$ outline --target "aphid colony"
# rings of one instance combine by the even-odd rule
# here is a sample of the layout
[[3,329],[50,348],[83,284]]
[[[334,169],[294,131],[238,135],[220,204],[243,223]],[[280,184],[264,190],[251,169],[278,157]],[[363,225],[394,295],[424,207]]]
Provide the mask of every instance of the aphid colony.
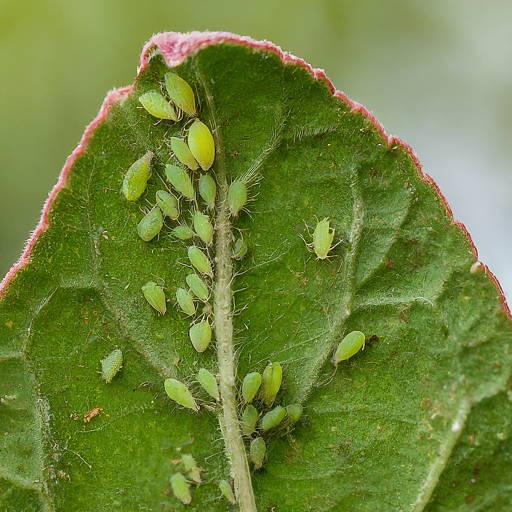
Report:
[[[195,458],[190,454],[183,454],[179,466],[182,471],[178,471],[172,474],[169,480],[174,494],[181,502],[187,505],[192,502],[191,485],[200,485],[202,482],[200,474],[202,470],[198,467]],[[223,479],[219,481],[218,486],[223,496],[232,504],[236,504],[236,502],[231,484],[226,480]]]
[[[179,122],[183,116],[182,112],[193,118],[189,125],[186,139],[171,136],[168,142],[174,159],[165,164],[165,178],[169,184],[167,188],[156,192],[154,205],[138,224],[137,233],[142,240],[149,242],[159,235],[170,221],[175,223],[170,229],[170,236],[188,245],[187,252],[191,267],[196,271],[186,276],[186,286],[178,287],[175,297],[178,308],[185,315],[193,319],[189,329],[189,337],[192,345],[198,353],[206,352],[212,340],[211,307],[208,303],[214,272],[210,252],[214,236],[214,218],[217,196],[217,183],[209,171],[215,161],[215,145],[213,136],[207,125],[198,119],[194,92],[188,83],[174,73],[168,73],[165,77],[165,86],[170,101],[158,90],[151,90],[139,96],[139,101],[147,112],[158,119]],[[127,201],[138,201],[144,193],[152,173],[153,153],[148,151],[130,166],[125,175],[121,190]],[[192,501],[190,482],[197,484],[201,482],[197,466],[191,455],[184,455],[182,462],[187,478],[181,471],[172,475],[170,481],[175,496],[187,505]],[[187,385],[173,378],[165,379],[164,386],[167,396],[182,406],[198,412],[199,406]],[[227,206],[231,217],[236,217],[248,201],[247,179],[242,178],[232,182],[228,190]],[[142,288],[142,294],[150,305],[162,316],[167,312],[167,302],[163,285],[149,280]],[[198,382],[208,395],[217,402],[221,399],[216,377],[203,367],[196,376]],[[104,379],[109,383],[120,367],[119,351],[115,351],[102,362]],[[236,503],[233,491],[228,481],[222,479],[218,485],[224,497],[231,503]],[[242,259],[248,251],[241,238],[234,243],[233,258]],[[184,218],[186,211],[190,216],[191,222],[187,223]],[[198,312],[198,303],[203,305],[202,312]]]
[[[179,310],[192,320],[189,329],[190,342],[198,353],[206,352],[212,340],[211,307],[208,303],[214,272],[210,252],[215,233],[214,216],[217,200],[217,183],[209,171],[215,161],[215,144],[213,136],[207,125],[198,119],[194,92],[188,83],[173,72],[165,75],[165,87],[170,101],[157,89],[151,90],[139,96],[140,103],[150,115],[159,119],[180,122],[184,113],[193,118],[189,123],[186,140],[172,136],[168,142],[175,160],[165,164],[165,176],[169,185],[166,189],[157,191],[154,205],[138,224],[137,233],[142,240],[149,242],[159,235],[165,227],[170,229],[170,235],[188,246],[187,253],[193,271],[186,276],[186,285],[176,289],[175,297]],[[254,469],[262,468],[266,453],[266,443],[270,437],[287,434],[304,412],[301,404],[273,405],[282,383],[282,369],[280,363],[269,363],[263,373],[251,372],[244,377],[240,391],[240,427],[246,438],[249,457]],[[138,201],[144,193],[152,173],[153,152],[148,151],[131,165],[125,175],[121,190],[127,201]],[[192,455],[183,455],[182,461],[183,471],[172,474],[170,481],[174,495],[185,504],[192,503],[191,484],[201,484],[200,471]],[[227,197],[227,208],[231,217],[237,217],[248,201],[247,185],[255,177],[249,174],[230,183]],[[330,227],[328,218],[317,223],[308,248],[312,248],[318,259],[326,259],[332,247],[335,229]],[[199,411],[198,399],[185,383],[173,378],[164,380],[165,393],[178,404],[195,412]],[[335,366],[341,361],[349,358],[364,346],[364,335],[356,330],[345,337],[334,354],[332,361]],[[148,281],[142,288],[142,293],[149,304],[161,315],[166,314],[167,304],[164,287],[153,281]],[[216,404],[222,400],[216,376],[202,367],[195,377],[199,385]],[[115,350],[101,362],[103,378],[109,383],[122,366],[122,354],[120,350]],[[218,485],[223,496],[232,504],[236,503],[231,484],[226,480],[221,480]],[[232,254],[234,259],[242,259],[247,252],[247,247],[241,238],[234,243]],[[190,214],[191,223],[185,222],[183,208]],[[167,226],[168,221],[175,223],[172,227]],[[198,303],[203,306],[198,315]],[[202,201],[198,201],[197,191]]]

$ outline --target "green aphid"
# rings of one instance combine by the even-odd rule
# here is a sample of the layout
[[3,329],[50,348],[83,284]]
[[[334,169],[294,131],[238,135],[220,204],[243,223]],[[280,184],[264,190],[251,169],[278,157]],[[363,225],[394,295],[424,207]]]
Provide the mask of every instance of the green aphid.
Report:
[[236,239],[233,250],[233,258],[240,260],[244,258],[247,253],[248,249],[247,245],[244,242],[242,238],[241,238],[237,240]]
[[175,236],[177,238],[181,240],[186,240],[191,238],[195,236],[195,234],[193,230],[189,227],[185,225],[180,225],[175,227],[171,230],[171,234]]
[[171,104],[163,97],[161,93],[155,90],[151,90],[139,96],[139,101],[150,114],[160,119],[168,119],[176,121],[178,119],[175,110]]
[[251,442],[250,447],[250,451],[249,456],[254,465],[254,469],[257,470],[261,468],[262,466],[266,451],[266,445],[264,440],[260,436]]
[[180,501],[186,505],[191,504],[192,498],[190,491],[190,486],[183,474],[179,473],[175,473],[169,478],[173,492],[173,493]]
[[364,349],[365,343],[365,336],[362,332],[358,331],[353,331],[345,336],[338,346],[333,356],[332,361],[336,367],[341,361],[346,360],[356,354],[359,350]]
[[142,291],[148,303],[162,315],[166,313],[166,303],[165,294],[162,287],[158,286],[155,282],[149,281],[142,287]]
[[110,383],[114,377],[122,367],[123,357],[122,351],[118,349],[114,349],[106,358],[101,360],[102,370],[102,378],[105,379],[106,383]]
[[177,380],[172,378],[169,378],[164,381],[164,387],[167,394],[171,399],[184,407],[191,409],[197,412],[199,409],[191,393],[186,385]]
[[256,408],[252,405],[248,405],[245,409],[241,419],[241,428],[244,433],[249,436],[255,431],[257,422],[259,417],[259,414]]
[[203,368],[199,370],[197,375],[197,379],[200,384],[207,393],[216,400],[219,401],[219,393],[217,381],[214,375],[207,370]]
[[151,175],[150,163],[153,156],[153,152],[149,151],[146,154],[132,164],[125,175],[122,186],[122,191],[127,200],[132,201],[138,200],[145,190],[149,179]]
[[197,170],[199,167],[199,165],[195,159],[186,143],[182,140],[176,137],[173,137],[170,139],[171,143],[171,148],[178,160],[192,170]]
[[335,232],[334,228],[330,228],[330,222],[328,218],[324,218],[323,220],[318,222],[313,233],[313,248],[316,255],[318,259],[326,259],[329,251],[330,251]]
[[286,414],[291,424],[292,423],[296,423],[301,417],[303,413],[303,406],[299,404],[293,404],[286,406]]
[[179,216],[180,212],[178,202],[175,196],[168,192],[164,190],[159,190],[156,194],[156,201],[159,207],[164,215],[169,217],[173,220],[176,220]]
[[247,189],[246,185],[243,181],[237,180],[232,182],[229,188],[228,193],[228,203],[229,211],[231,216],[236,217],[245,205],[247,202]]
[[246,403],[250,403],[256,395],[261,385],[262,377],[258,372],[253,372],[246,375],[243,380],[242,387],[242,395]]
[[193,90],[185,80],[173,73],[167,73],[165,76],[165,82],[167,91],[171,99],[176,105],[179,108],[191,116],[196,116],[195,98]]
[[208,288],[206,284],[197,274],[193,273],[186,276],[186,281],[191,290],[200,300],[204,302],[208,300],[209,296]]
[[230,483],[226,480],[220,480],[219,484],[219,488],[222,493],[223,496],[227,499],[230,504],[235,505],[236,505],[236,501],[234,495],[233,490]]
[[212,134],[208,127],[202,122],[196,119],[189,128],[188,139],[188,145],[192,154],[203,170],[207,170],[212,166],[215,156],[215,146]]
[[200,473],[201,469],[198,467],[194,458],[191,454],[182,454],[182,463],[185,470],[188,474],[189,478],[197,484],[201,484],[201,480]]
[[211,327],[208,320],[205,320],[198,323],[192,325],[189,330],[189,336],[192,343],[197,352],[201,353],[205,351],[208,347],[211,340],[212,334]]
[[265,369],[263,373],[262,397],[264,402],[267,406],[272,404],[281,386],[282,380],[282,366],[278,363],[270,363]]
[[207,216],[197,211],[193,215],[193,221],[194,229],[197,235],[208,245],[212,243],[213,239],[213,226]]
[[176,299],[179,305],[183,312],[190,316],[196,314],[196,308],[193,300],[191,296],[188,291],[183,288],[178,288],[176,292]]
[[201,196],[209,208],[212,209],[215,207],[215,204],[217,188],[215,181],[209,174],[204,174],[199,179],[199,192]]
[[264,431],[267,431],[278,426],[283,420],[286,416],[286,411],[284,407],[278,406],[264,415],[262,420],[261,425]]
[[203,252],[198,248],[193,245],[188,248],[188,256],[190,261],[195,268],[200,272],[209,276],[213,279],[213,273],[210,261],[204,252]]
[[162,212],[158,206],[145,215],[145,217],[138,223],[137,230],[138,234],[142,240],[146,241],[150,241],[159,234],[163,226],[163,219]]
[[166,164],[166,174],[167,178],[174,188],[186,198],[190,200],[195,199],[195,194],[193,185],[191,180],[186,170],[182,168],[175,165]]

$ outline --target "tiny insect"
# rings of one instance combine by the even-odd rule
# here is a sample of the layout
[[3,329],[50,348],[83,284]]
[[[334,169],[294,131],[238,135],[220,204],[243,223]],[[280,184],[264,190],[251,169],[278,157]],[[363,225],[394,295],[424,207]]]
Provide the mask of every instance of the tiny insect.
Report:
[[243,380],[242,387],[242,395],[246,403],[250,403],[256,395],[261,385],[262,377],[258,372],[253,372],[246,375]]
[[482,265],[482,264],[480,261],[476,261],[475,264],[474,262],[470,268],[470,273],[474,274],[474,272],[475,274]]
[[[327,217],[322,220],[318,221],[312,236],[313,240],[310,244],[306,243],[307,248],[311,251],[311,247],[319,260],[328,258],[328,254],[337,244],[332,247],[333,238],[334,240],[335,229],[330,227],[330,221]],[[309,227],[308,232],[309,234]]]
[[201,483],[200,471],[201,471],[196,462],[194,458],[191,454],[182,454],[182,463],[185,470],[188,474],[189,478],[197,484]]
[[197,274],[193,273],[186,276],[186,281],[189,286],[191,290],[196,296],[198,298],[204,302],[208,300],[209,296],[208,288],[206,284]]
[[146,299],[151,306],[158,311],[160,315],[165,314],[166,310],[166,301],[164,292],[162,287],[158,286],[155,282],[149,281],[142,287],[142,291]]
[[248,249],[247,245],[245,243],[241,237],[240,239],[236,240],[233,250],[233,256],[236,260],[240,260],[244,258],[247,253]]
[[123,357],[122,350],[116,349],[110,353],[107,357],[101,360],[102,370],[102,378],[105,379],[106,383],[110,383],[114,377],[122,367]]
[[286,406],[286,414],[291,424],[292,423],[296,423],[301,417],[303,413],[303,406],[299,404],[294,404]]
[[207,393],[213,398],[218,401],[219,399],[219,394],[217,381],[214,375],[206,369],[203,368],[199,370],[197,375],[197,379],[200,384]]
[[283,420],[286,416],[286,411],[284,407],[278,406],[272,410],[265,414],[261,422],[262,430],[267,431],[278,426]]
[[104,410],[101,408],[96,407],[96,408],[91,409],[91,410],[84,414],[84,423],[88,423],[94,418],[100,415],[100,413]]
[[227,499],[230,504],[235,505],[236,505],[236,501],[234,495],[233,490],[230,483],[226,480],[220,480],[219,484],[219,488],[222,493],[223,496]]
[[266,451],[266,445],[264,440],[260,436],[251,442],[250,447],[250,451],[249,456],[254,465],[254,469],[257,470],[261,468],[262,466]]
[[212,209],[215,207],[216,193],[217,189],[215,181],[210,175],[206,174],[199,177],[199,192],[201,196],[209,208]]
[[193,230],[189,227],[185,225],[180,225],[175,227],[171,230],[171,234],[175,236],[177,238],[181,240],[186,240],[191,238],[195,236],[195,234]]
[[192,497],[190,493],[190,486],[183,474],[179,473],[175,473],[169,478],[173,492],[176,498],[186,505],[190,504],[192,500]]
[[138,200],[145,190],[149,179],[151,175],[150,163],[153,156],[153,152],[149,151],[146,154],[132,164],[125,175],[122,186],[122,191],[128,201],[133,201]]
[[262,394],[263,400],[266,405],[270,405],[273,403],[276,396],[281,386],[282,380],[282,366],[278,363],[270,363],[265,369],[263,373],[263,377]]
[[200,272],[209,276],[213,279],[213,273],[210,261],[204,252],[203,252],[198,248],[193,245],[188,248],[188,256],[190,261],[195,268]]
[[193,300],[191,296],[188,291],[183,288],[178,288],[176,292],[176,299],[180,307],[184,313],[190,316],[196,314],[196,308]]
[[202,122],[196,119],[189,128],[188,139],[188,145],[192,154],[203,170],[207,170],[212,166],[215,156],[215,146],[212,134],[208,127]]
[[197,211],[193,215],[193,221],[194,229],[197,235],[208,245],[212,243],[213,239],[213,226],[207,216]]
[[196,116],[195,97],[192,89],[186,81],[174,73],[169,73],[165,75],[165,82],[167,91],[171,99],[176,105],[179,108],[191,116]]
[[141,239],[147,242],[152,240],[156,236],[158,235],[161,230],[163,226],[163,218],[162,213],[159,207],[157,206],[144,216],[144,217],[139,223],[137,227],[137,232]]
[[192,182],[186,170],[182,168],[175,165],[166,164],[166,174],[167,178],[174,188],[186,198],[190,200],[195,199],[195,194]]
[[151,90],[139,96],[139,101],[148,113],[160,119],[168,119],[176,121],[178,120],[175,110],[157,90]]
[[241,428],[244,433],[249,436],[255,431],[257,422],[259,417],[259,414],[256,408],[252,405],[248,405],[245,409],[241,419]]
[[362,349],[364,350],[365,342],[365,336],[362,332],[358,331],[353,331],[345,336],[343,340],[339,344],[332,358],[333,364],[337,367],[340,362],[348,359],[354,355]]
[[198,323],[192,325],[189,330],[189,336],[192,343],[197,352],[201,353],[205,351],[208,347],[211,340],[212,333],[210,324],[208,320],[205,320]]
[[171,143],[171,149],[174,153],[178,160],[192,170],[198,170],[199,166],[196,160],[192,154],[187,144],[182,140],[176,137],[173,137],[170,139]]
[[164,190],[159,190],[156,194],[156,201],[161,210],[164,215],[169,217],[173,220],[176,220],[179,216],[180,212],[178,202],[175,196],[168,192]]
[[247,187],[244,182],[239,180],[234,180],[231,184],[228,191],[228,204],[230,215],[234,217],[238,216],[239,213],[247,202]]
[[186,385],[177,380],[172,378],[169,378],[164,381],[164,387],[167,394],[171,399],[184,407],[191,409],[197,412],[199,409],[191,393]]

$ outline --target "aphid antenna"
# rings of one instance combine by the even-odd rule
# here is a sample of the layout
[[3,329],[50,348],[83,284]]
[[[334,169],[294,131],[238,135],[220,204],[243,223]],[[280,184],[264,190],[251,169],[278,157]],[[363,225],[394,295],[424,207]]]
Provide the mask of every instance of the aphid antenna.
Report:
[[[237,273],[237,277],[244,274],[259,267],[266,265],[275,261],[285,254],[284,252],[269,260],[264,261],[253,266],[241,272]],[[273,255],[277,250],[277,249],[272,253]]]
[[172,192],[168,185],[161,175],[160,172],[157,172],[158,177],[162,183],[162,184],[169,193],[173,193]]
[[[218,456],[224,453],[224,450],[220,450],[220,451],[214,453],[204,459],[205,461],[217,456]],[[219,439],[221,440],[216,440],[219,441],[223,441],[223,438]],[[220,430],[220,427],[217,426],[217,429]]]
[[198,118],[197,114],[195,117],[190,117],[184,124],[181,130],[180,129],[180,133],[184,138],[185,136],[185,135],[188,130],[188,126],[192,124]]
[[[153,210],[155,205],[151,208],[149,208],[145,206],[138,205],[139,210],[145,215],[146,215],[151,211]],[[151,205],[151,202],[148,201],[150,205]]]
[[[244,286],[246,287],[236,289],[236,290],[231,291],[234,296],[236,293],[244,291],[248,289],[248,286]],[[235,279],[231,279],[230,285],[232,285],[234,280]],[[244,310],[245,308],[247,306],[244,306]]]
[[[313,236],[309,230],[313,228],[311,227],[307,224],[306,220],[303,220],[304,223],[308,234],[311,238]],[[315,217],[318,223],[318,217],[315,216]],[[303,237],[300,235],[299,235],[299,236]],[[312,243],[311,244],[312,246]]]
[[165,288],[165,280],[162,278],[156,275],[157,274],[150,273],[151,277],[152,276],[156,279],[162,282],[162,287]]
[[337,366],[332,374],[330,373],[324,374],[323,373],[322,378],[326,377],[325,380],[316,383],[315,386],[318,389],[322,387],[328,386],[334,379],[334,377],[336,374],[338,368]]
[[[204,312],[199,313],[197,317],[196,317],[191,325],[196,325],[194,324],[205,320],[209,320],[212,315],[203,311]],[[211,326],[213,332],[213,322],[210,324]],[[198,301],[193,301],[196,302]]]
[[235,352],[234,351],[235,356],[235,360],[238,361],[240,357],[241,352],[244,347],[244,340],[241,338],[237,338],[239,339],[234,340]]
[[[178,264],[188,268],[192,270],[194,270],[193,266],[190,264],[185,263],[178,260],[177,262]],[[181,242],[183,241],[179,240],[177,240]]]
[[[313,246],[313,242],[309,243],[307,242],[302,234],[298,234],[298,237],[302,239],[302,240],[305,244],[307,249],[309,252],[313,252],[312,248]],[[311,258],[308,259],[308,260],[309,261]]]
[[241,308],[237,309],[233,308],[233,315],[236,316],[240,315],[241,314],[248,308],[248,304],[246,304]]

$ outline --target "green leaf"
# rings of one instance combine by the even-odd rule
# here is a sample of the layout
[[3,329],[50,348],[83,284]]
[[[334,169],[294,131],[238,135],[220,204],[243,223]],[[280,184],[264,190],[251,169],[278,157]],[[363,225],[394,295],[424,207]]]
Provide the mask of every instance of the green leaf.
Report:
[[[0,315],[0,502],[6,510],[73,511],[130,509],[216,511],[230,506],[219,498],[218,481],[233,479],[240,511],[253,510],[251,484],[258,510],[453,510],[503,510],[510,505],[510,382],[512,329],[506,304],[485,266],[475,267],[475,250],[430,179],[422,173],[409,147],[387,135],[369,113],[337,92],[323,74],[271,45],[225,34],[156,35],[145,50],[134,86],[111,94],[66,167],[20,263],[3,281]],[[154,204],[155,192],[167,188],[165,166],[172,163],[170,137],[184,137],[190,118],[158,121],[140,107],[139,96],[151,90],[164,90],[165,75],[171,71],[186,81],[194,91],[199,118],[213,132],[216,155],[210,174],[217,180],[217,208],[209,215],[216,227],[211,248],[197,238],[181,241],[170,235],[177,222],[167,219],[159,235],[147,243],[137,235],[137,225]],[[260,471],[247,470],[248,437],[241,438],[236,414],[242,414],[241,380],[249,372],[263,373],[269,362],[282,364],[284,381],[271,408],[257,398],[252,402],[262,415],[277,406],[303,405],[303,416],[294,426],[288,422],[265,433],[258,429],[251,437],[263,436],[268,449]],[[211,303],[199,308],[200,315],[214,321],[214,341],[199,355],[189,340],[190,321],[172,299],[191,271],[187,248],[194,243],[214,262]],[[145,194],[129,203],[120,191],[127,168],[150,150],[152,173]],[[173,493],[170,478],[185,471],[181,458],[191,454],[202,471],[202,485],[191,484],[192,503],[186,507]],[[317,220],[326,218],[335,232],[329,258],[320,261],[307,247]],[[367,346],[335,369],[330,360],[340,341],[351,330],[364,332]],[[201,407],[198,413],[182,408],[165,396],[164,381],[169,377],[185,384]],[[229,184],[238,179],[247,185],[248,202],[237,217],[229,218],[227,199]],[[169,304],[162,317],[146,301],[140,288],[150,280],[163,287]],[[109,385],[101,377],[101,361],[116,348],[123,352],[123,367]],[[212,400],[195,380],[200,367],[218,376],[221,405]],[[182,224],[190,225],[196,206],[207,212],[197,193],[195,203],[181,197]],[[241,262],[232,257],[239,229],[249,250]],[[190,174],[197,190],[200,173]]]

